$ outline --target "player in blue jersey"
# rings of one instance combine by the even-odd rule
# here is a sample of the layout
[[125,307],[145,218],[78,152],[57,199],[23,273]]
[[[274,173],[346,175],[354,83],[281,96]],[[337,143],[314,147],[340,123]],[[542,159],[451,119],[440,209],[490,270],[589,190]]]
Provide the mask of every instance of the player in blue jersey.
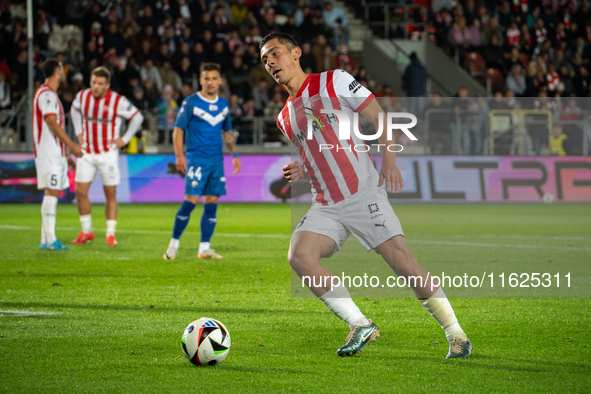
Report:
[[[204,209],[201,220],[201,240],[197,258],[212,258],[219,259],[223,257],[210,248],[210,242],[216,223],[216,216],[218,197],[226,194],[226,179],[224,174],[222,149],[224,141],[233,156],[233,174],[238,174],[241,168],[231,124],[228,101],[218,95],[218,89],[221,82],[220,67],[217,63],[204,63],[200,70],[200,91],[186,98],[183,102],[174,126],[173,139],[177,170],[185,175],[185,198],[175,217],[172,239],[164,256],[166,260],[174,259],[178,250],[180,237],[188,224],[191,213],[202,195],[204,196]],[[187,146],[186,159],[183,153],[183,136]]]

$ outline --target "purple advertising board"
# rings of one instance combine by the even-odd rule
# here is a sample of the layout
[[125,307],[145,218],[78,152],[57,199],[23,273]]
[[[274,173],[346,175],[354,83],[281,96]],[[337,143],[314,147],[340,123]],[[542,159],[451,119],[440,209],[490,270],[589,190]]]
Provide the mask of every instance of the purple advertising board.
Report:
[[[398,155],[397,163],[404,180],[404,190],[397,194],[389,194],[392,201],[427,202],[539,202],[549,194],[555,202],[591,202],[591,157],[463,156],[408,156]],[[122,203],[169,203],[182,201],[184,193],[184,179],[176,172],[174,155],[121,155],[119,159],[122,179],[117,189],[118,201]],[[288,155],[241,155],[242,169],[238,175],[232,175],[232,159],[227,155],[224,160],[224,168],[227,180],[227,195],[220,198],[220,202],[281,202],[278,191],[283,188],[282,179],[282,167],[293,159]],[[37,189],[33,154],[13,153],[1,153],[0,158],[0,202],[40,202],[43,193]],[[92,183],[89,193],[92,203],[105,202],[100,181]],[[62,201],[75,201],[74,175],[70,174],[71,187],[62,193]],[[298,196],[298,202],[311,202],[311,194]],[[373,158],[378,169],[382,159],[378,156]]]
[[[540,202],[545,195],[558,202],[591,202],[591,157],[534,157],[512,156],[398,156],[397,163],[404,180],[404,191],[397,194],[390,194],[390,198],[403,201],[446,202]],[[381,164],[381,156],[373,159],[377,167]]]
[[[159,202],[177,202],[182,200],[184,194],[185,182],[181,175],[176,172],[175,165],[175,157],[171,155],[135,156],[126,157],[129,176],[130,202],[150,203]],[[226,178],[227,195],[220,197],[220,202],[276,202],[281,201],[270,192],[270,184],[282,176],[282,167],[290,161],[290,155],[240,155],[242,168],[239,174],[233,176],[232,159],[228,155],[224,159],[224,170]]]

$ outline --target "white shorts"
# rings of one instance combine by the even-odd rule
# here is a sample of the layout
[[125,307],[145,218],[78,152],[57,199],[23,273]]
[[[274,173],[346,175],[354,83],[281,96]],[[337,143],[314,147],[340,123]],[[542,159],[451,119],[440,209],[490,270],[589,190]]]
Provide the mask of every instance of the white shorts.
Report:
[[394,236],[404,235],[399,221],[388,199],[385,189],[380,187],[372,187],[359,192],[334,205],[326,206],[316,204],[311,207],[305,216],[301,219],[294,232],[308,231],[327,236],[334,240],[336,247],[333,254],[337,252],[349,236],[353,234],[363,247],[368,251],[372,250]]
[[66,158],[61,156],[56,157],[43,157],[35,159],[35,163],[37,175],[37,187],[41,190],[45,189],[62,190],[68,189],[70,185],[68,177],[68,163]]
[[114,186],[119,184],[121,179],[119,164],[119,154],[118,150],[112,150],[108,152],[97,154],[85,154],[77,161],[75,181],[78,183],[89,183],[96,179],[97,169],[100,173],[102,184],[105,186]]

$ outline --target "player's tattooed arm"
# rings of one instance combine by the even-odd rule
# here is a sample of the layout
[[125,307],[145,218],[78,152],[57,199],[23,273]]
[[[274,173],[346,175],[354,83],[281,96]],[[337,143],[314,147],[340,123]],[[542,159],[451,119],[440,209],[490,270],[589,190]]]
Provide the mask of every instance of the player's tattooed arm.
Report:
[[[384,131],[378,139],[379,144],[384,147],[381,151],[382,153],[382,165],[379,174],[379,181],[378,186],[381,187],[385,181],[387,191],[397,193],[403,188],[403,180],[400,172],[396,165],[396,155],[395,150],[390,151],[386,147],[395,143],[395,140],[387,140],[387,133]],[[373,126],[375,130],[379,130],[380,117],[382,117],[382,125],[386,125],[386,113],[381,107],[376,99],[373,99],[361,113]]]
[[224,130],[222,135],[223,139],[233,156],[233,175],[238,174],[241,168],[241,163],[239,158],[237,154],[237,150],[236,145],[234,134],[232,130]]
[[236,148],[236,144],[233,132],[232,130],[224,130],[222,135],[225,143],[228,148],[232,154],[236,153],[237,149]]

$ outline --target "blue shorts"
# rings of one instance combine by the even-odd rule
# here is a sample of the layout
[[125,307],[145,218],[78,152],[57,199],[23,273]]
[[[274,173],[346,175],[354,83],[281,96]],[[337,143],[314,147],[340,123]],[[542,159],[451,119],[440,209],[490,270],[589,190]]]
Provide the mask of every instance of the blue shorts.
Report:
[[196,196],[206,195],[219,196],[226,195],[226,180],[223,167],[223,161],[216,158],[193,158],[187,157],[187,171],[185,177],[185,195],[198,195]]

